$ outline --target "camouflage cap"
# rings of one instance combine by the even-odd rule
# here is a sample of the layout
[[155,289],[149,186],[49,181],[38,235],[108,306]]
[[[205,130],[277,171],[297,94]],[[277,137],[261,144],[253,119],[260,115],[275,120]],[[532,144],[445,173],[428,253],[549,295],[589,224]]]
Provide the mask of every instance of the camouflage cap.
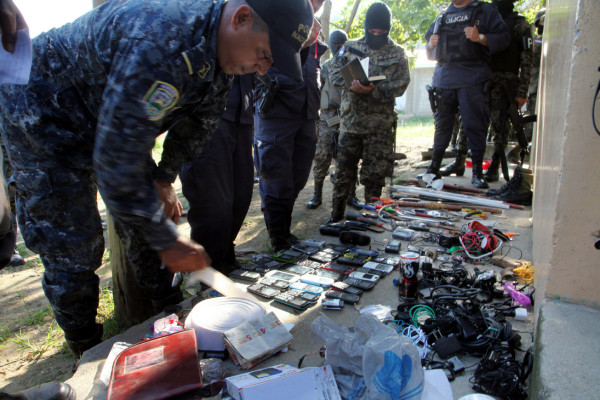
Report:
[[265,21],[269,28],[269,35],[270,47],[273,58],[274,64],[282,73],[298,80],[302,80],[302,67],[299,53],[303,44],[307,39],[313,25],[313,9],[309,0],[246,0],[249,6]]

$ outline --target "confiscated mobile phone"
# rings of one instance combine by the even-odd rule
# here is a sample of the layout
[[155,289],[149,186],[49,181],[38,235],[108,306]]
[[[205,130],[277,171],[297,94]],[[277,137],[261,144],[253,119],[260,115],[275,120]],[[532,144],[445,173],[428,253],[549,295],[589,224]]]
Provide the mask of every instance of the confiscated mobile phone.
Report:
[[332,285],[333,284],[335,280],[333,278],[322,276],[311,274],[307,274],[300,277],[301,282],[324,287],[328,287]]
[[303,253],[299,251],[291,249],[289,249],[276,253],[271,256],[272,259],[285,262],[288,263],[293,263],[297,261],[302,257]]
[[350,274],[349,277],[354,278],[361,280],[365,280],[366,281],[375,283],[380,279],[379,275],[368,273],[356,271]]
[[338,282],[334,282],[331,286],[332,289],[335,290],[356,295],[361,295],[363,292],[363,290],[357,287],[349,285],[348,283],[341,281],[336,281]]
[[360,296],[334,290],[329,290],[325,292],[325,297],[327,298],[338,299],[342,300],[346,303],[350,304],[354,304],[358,302],[360,298]]
[[316,252],[320,251],[320,247],[315,246],[304,243],[299,243],[292,246],[292,249],[296,250],[302,253],[310,255],[311,254],[318,253]]
[[357,247],[349,251],[364,255],[371,257],[371,258],[376,257],[379,255],[379,251]]
[[309,260],[313,260],[322,263],[327,263],[333,261],[339,255],[335,255],[331,253],[322,250],[314,254],[310,255],[309,256]]
[[321,301],[322,308],[326,310],[339,310],[343,309],[344,305],[345,304],[343,300],[340,299],[326,298]]
[[349,265],[355,267],[359,267],[363,265],[367,261],[371,258],[365,255],[353,252],[347,252],[336,260],[339,264]]
[[298,296],[290,295],[288,290],[288,292],[281,292],[274,297],[274,301],[294,308],[302,310],[306,309],[310,303],[309,301]]
[[299,297],[308,301],[312,303],[316,302],[319,298],[321,294],[322,293],[313,293],[301,290],[295,289],[291,289],[286,292],[287,293],[291,295]]
[[274,271],[270,271],[265,274],[265,277],[284,280],[290,282],[298,281],[299,277],[298,275],[282,271],[276,270]]
[[286,267],[281,270],[283,271],[293,273],[299,275],[303,275],[315,271],[311,268],[295,264],[291,265]]
[[356,272],[360,272],[368,274],[373,274],[378,276],[381,277],[385,276],[386,274],[385,272],[373,269],[366,268],[362,267],[356,269]]
[[313,270],[314,270],[321,267],[323,264],[320,262],[308,259],[309,260],[303,260],[296,263],[298,265],[299,265],[310,268]]
[[319,268],[315,270],[314,270],[313,274],[317,276],[329,278],[333,280],[334,281],[340,280],[345,275],[341,273],[336,271],[323,268]]
[[401,260],[399,257],[395,256],[379,256],[377,257],[372,259],[371,261],[383,264],[392,265],[390,266],[396,267],[400,265]]
[[348,277],[342,282],[365,291],[371,290],[374,286],[375,282],[357,279],[352,277]]
[[275,288],[281,290],[287,289],[290,285],[290,282],[285,280],[263,277],[265,278],[261,279],[258,283],[268,286],[274,287]]
[[257,282],[260,277],[261,277],[259,273],[253,271],[249,271],[240,269],[232,270],[229,274],[230,277],[233,278],[250,282]]
[[392,253],[397,254],[400,252],[401,246],[401,241],[398,239],[391,239],[386,245],[384,251],[387,253]]
[[355,270],[356,269],[350,266],[333,263],[329,263],[327,264],[322,266],[321,268],[337,272],[342,274],[347,275]]
[[258,271],[260,266],[263,270],[273,270],[278,269],[286,265],[287,265],[287,263],[282,261],[272,259],[272,258],[264,256],[260,256],[254,260],[257,265],[256,271]]
[[309,245],[315,246],[319,248],[320,249],[324,247],[326,243],[326,242],[321,240],[315,239],[307,239],[303,242]]
[[331,249],[340,253],[341,254],[342,254],[348,251],[350,248],[348,245],[332,243],[326,243],[324,247],[325,248]]
[[363,265],[363,269],[364,268],[380,271],[384,273],[386,275],[393,271],[394,267],[390,265],[378,263],[371,261],[369,261]]
[[247,291],[254,294],[265,298],[270,299],[274,298],[276,295],[280,293],[280,290],[273,287],[264,285],[260,283],[255,284],[247,287]]
[[291,289],[299,290],[307,292],[314,294],[320,295],[324,290],[322,286],[310,284],[302,282],[292,282],[289,287]]
[[413,237],[415,233],[415,231],[408,229],[400,227],[397,227],[392,233],[392,237],[396,239],[406,240],[408,241],[412,240]]

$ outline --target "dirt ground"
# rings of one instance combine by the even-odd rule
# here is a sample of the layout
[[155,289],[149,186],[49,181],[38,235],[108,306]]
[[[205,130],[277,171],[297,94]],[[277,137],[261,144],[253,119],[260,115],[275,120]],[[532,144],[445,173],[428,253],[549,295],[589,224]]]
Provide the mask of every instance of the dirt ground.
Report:
[[[73,373],[74,361],[63,339],[62,332],[56,325],[47,300],[41,286],[43,267],[37,256],[27,250],[21,239],[18,247],[28,262],[26,266],[18,267],[8,267],[0,272],[0,383],[0,391],[13,393],[50,381],[66,381]],[[331,182],[327,178],[324,189],[324,204],[316,210],[308,210],[305,205],[312,196],[313,190],[312,174],[305,188],[300,194],[294,210],[292,232],[301,239],[310,238],[329,217],[331,210]],[[260,209],[260,198],[257,185],[255,185],[252,203],[243,227],[236,241],[236,249],[252,249],[265,252],[270,249],[264,221]],[[421,152],[431,145],[432,135],[405,140],[399,138],[396,151],[407,154],[407,159],[399,161],[395,169],[394,185],[413,177],[419,172],[416,168],[428,166],[428,162],[421,161]],[[111,286],[110,269],[106,261],[97,273],[101,278],[101,287]],[[184,218],[180,224],[180,229],[183,234],[189,234],[189,226]],[[358,187],[357,193],[359,200],[364,200],[362,187]],[[464,184],[469,185],[470,172],[464,178]],[[386,187],[382,196],[388,197],[389,193]],[[98,207],[104,216],[103,204]],[[179,186],[178,193],[182,194]]]

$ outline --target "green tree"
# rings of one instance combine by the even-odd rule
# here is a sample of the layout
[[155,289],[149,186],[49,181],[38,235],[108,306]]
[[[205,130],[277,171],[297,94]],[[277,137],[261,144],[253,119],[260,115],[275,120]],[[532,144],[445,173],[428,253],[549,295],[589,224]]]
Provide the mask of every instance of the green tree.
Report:
[[[412,50],[418,46],[424,44],[424,36],[435,17],[448,6],[450,0],[382,0],[392,9],[393,23],[390,34],[391,38],[408,50]],[[352,22],[351,28],[348,37],[355,39],[364,36],[364,20],[367,8],[376,0],[362,0],[358,12]],[[541,7],[540,3],[545,3],[545,0],[519,0],[515,3],[516,10],[527,17],[529,21],[533,22],[535,14]],[[346,4],[341,13],[340,17],[330,24],[336,29],[345,29],[346,24],[349,19],[356,0],[346,0]]]

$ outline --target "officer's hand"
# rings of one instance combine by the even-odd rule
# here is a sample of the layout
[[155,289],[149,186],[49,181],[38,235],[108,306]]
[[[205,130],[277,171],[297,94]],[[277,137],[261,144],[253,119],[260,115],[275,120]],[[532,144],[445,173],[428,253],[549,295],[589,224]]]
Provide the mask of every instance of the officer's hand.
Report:
[[366,94],[370,94],[374,88],[374,85],[371,81],[368,86],[362,85],[359,80],[353,80],[351,87],[351,90],[357,93]]
[[515,100],[518,106],[518,110],[519,108],[520,110],[527,101],[527,98],[516,97]]
[[183,211],[182,205],[179,200],[171,183],[157,180],[155,182],[155,186],[158,192],[158,194],[163,204],[163,212],[176,224],[178,223]]
[[466,27],[464,30],[466,38],[474,42],[478,42],[480,41],[479,36],[479,32],[476,26],[472,26],[474,27]]
[[429,40],[429,48],[431,49],[435,48],[438,44],[439,40],[439,35],[437,34],[432,34]]
[[176,242],[170,247],[160,252],[159,255],[163,263],[168,267],[171,272],[188,272],[203,269],[211,264],[211,260],[203,246],[183,236],[179,236]]
[[16,42],[17,36],[16,32],[27,28],[28,27],[23,16],[12,0],[0,0],[0,32],[2,35],[2,44],[5,50],[11,53],[13,53]]

